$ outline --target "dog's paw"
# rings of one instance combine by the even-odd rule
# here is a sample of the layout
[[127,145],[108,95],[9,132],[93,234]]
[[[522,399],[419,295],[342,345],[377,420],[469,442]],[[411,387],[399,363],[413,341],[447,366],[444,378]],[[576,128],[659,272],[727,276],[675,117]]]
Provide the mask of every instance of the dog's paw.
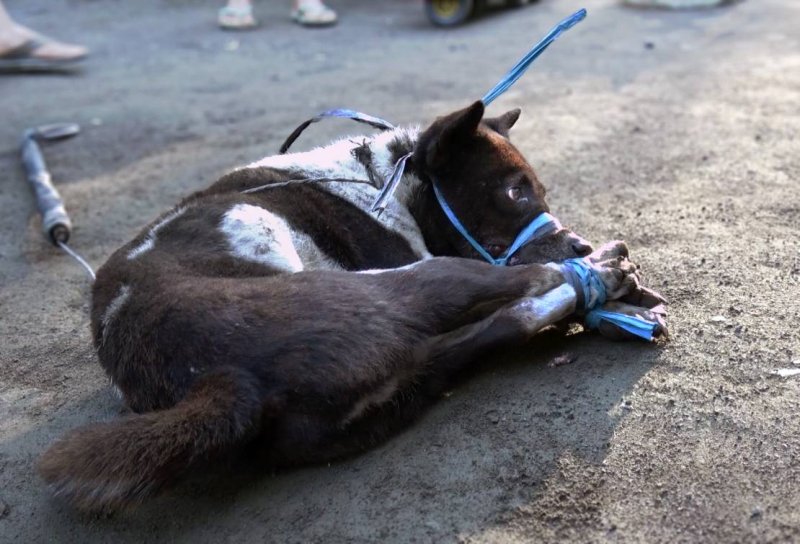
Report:
[[628,259],[628,249],[624,242],[617,241],[606,244],[590,255],[588,259],[592,264],[595,274],[601,281],[605,290],[606,300],[616,300],[642,290],[638,273],[638,267]]
[[590,262],[596,264],[613,259],[621,257],[627,259],[629,256],[629,250],[625,242],[620,240],[611,241],[604,244],[590,254],[587,258]]
[[624,241],[612,241],[604,244],[586,258],[597,267],[607,268],[601,276],[607,291],[607,300],[618,300],[631,305],[649,309],[661,304],[666,304],[667,300],[658,292],[642,285],[641,282],[640,267],[633,262],[629,260],[629,250]]
[[[666,321],[667,313],[665,307],[661,304],[651,308],[638,306],[619,301],[612,301],[603,305],[601,309],[606,311],[624,314],[633,317],[642,318],[657,324],[653,332],[653,339],[663,338],[669,338],[669,332]],[[638,337],[629,332],[622,329],[611,323],[601,320],[597,328],[598,332],[603,336],[610,339],[619,341],[626,340],[638,339]]]
[[636,307],[640,307],[649,310],[663,305],[667,303],[666,298],[656,291],[644,286],[640,283],[638,287],[619,299],[619,301]]

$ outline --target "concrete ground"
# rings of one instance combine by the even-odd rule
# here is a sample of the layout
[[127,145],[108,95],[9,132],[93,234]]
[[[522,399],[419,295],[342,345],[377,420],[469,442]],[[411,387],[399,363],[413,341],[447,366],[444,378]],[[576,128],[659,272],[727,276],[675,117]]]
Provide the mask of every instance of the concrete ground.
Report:
[[[318,31],[303,30],[288,22],[288,1],[255,3],[264,27],[248,34],[222,33],[213,24],[219,2],[190,0],[7,0],[9,10],[34,28],[91,45],[94,54],[77,76],[1,76],[0,90],[0,541],[5,542],[792,542],[800,539],[800,376],[779,377],[773,371],[800,366],[800,241],[800,6],[795,0],[751,0],[707,11],[677,12],[624,8],[615,0],[543,0],[523,9],[500,12],[458,29],[441,31],[426,24],[420,2],[331,0],[342,16],[340,26]],[[274,152],[282,140],[303,118],[328,107],[349,106],[402,123],[423,123],[480,97],[517,58],[556,21],[585,4],[591,15],[550,49],[524,78],[490,109],[524,108],[513,137],[548,186],[553,213],[595,242],[624,237],[652,286],[669,296],[673,339],[664,345],[615,344],[590,334],[534,343],[526,350],[498,355],[478,377],[456,390],[409,430],[374,451],[337,464],[266,476],[251,468],[229,475],[194,479],[132,513],[106,518],[83,518],[52,498],[32,469],[39,452],[68,428],[115,417],[121,410],[91,350],[87,314],[88,284],[80,268],[44,242],[18,160],[17,137],[29,125],[65,120],[81,122],[85,130],[78,138],[46,148],[47,158],[74,219],[73,245],[96,267],[140,228],[188,192],[206,186],[232,167]],[[298,150],[359,129],[340,120],[311,128],[297,144]],[[550,368],[547,361],[566,352],[578,357],[572,365]]]

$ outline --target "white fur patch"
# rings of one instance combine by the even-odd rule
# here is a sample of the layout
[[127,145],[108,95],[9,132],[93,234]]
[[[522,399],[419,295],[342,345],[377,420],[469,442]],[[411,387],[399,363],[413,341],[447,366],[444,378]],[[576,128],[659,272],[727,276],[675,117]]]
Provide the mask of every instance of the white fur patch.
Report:
[[118,400],[124,400],[124,395],[122,391],[113,381],[114,380],[110,380],[110,384],[113,392],[115,396]]
[[383,269],[372,269],[357,271],[358,274],[376,275],[391,272],[396,272],[401,271],[408,270],[412,269],[420,264],[419,262],[415,262],[410,264],[395,268]]
[[248,204],[237,204],[224,215],[219,229],[228,240],[232,253],[235,257],[262,264],[288,272],[299,272],[305,268],[293,242],[291,229],[281,217],[261,207]]
[[127,285],[122,285],[116,295],[111,301],[102,315],[101,322],[103,328],[102,333],[102,341],[105,342],[109,331],[111,323],[124,304],[128,301],[131,295],[131,288]]
[[[369,181],[369,174],[364,165],[355,158],[353,151],[365,143],[369,145],[372,156],[372,168],[379,177],[386,181],[394,168],[389,144],[401,138],[415,143],[420,130],[415,127],[384,132],[372,138],[362,136],[339,140],[327,146],[304,152],[267,157],[251,164],[246,168],[268,167],[297,173],[298,179],[313,178],[339,178]],[[337,182],[320,183],[320,187],[349,202],[370,215],[386,228],[403,236],[419,259],[426,259],[431,257],[418,226],[408,210],[408,206],[413,192],[421,182],[416,176],[405,175],[394,196],[380,216],[370,211],[379,193],[379,188],[367,183]]]
[[185,208],[176,208],[165,216],[157,223],[152,227],[141,244],[129,252],[127,258],[132,260],[152,249],[155,245],[158,232],[165,227],[165,226],[185,212]]
[[575,291],[571,285],[565,283],[537,297],[525,298],[517,302],[511,307],[511,311],[520,321],[531,334],[547,326],[555,323],[574,312],[577,299]]
[[352,408],[342,421],[342,425],[346,425],[359,417],[368,409],[373,406],[378,406],[390,400],[398,390],[399,381],[397,377],[393,377],[375,390],[362,397],[354,403]]
[[342,270],[343,268],[340,263],[331,258],[319,248],[311,237],[305,233],[292,230],[291,233],[292,242],[302,262],[304,269],[309,270]]

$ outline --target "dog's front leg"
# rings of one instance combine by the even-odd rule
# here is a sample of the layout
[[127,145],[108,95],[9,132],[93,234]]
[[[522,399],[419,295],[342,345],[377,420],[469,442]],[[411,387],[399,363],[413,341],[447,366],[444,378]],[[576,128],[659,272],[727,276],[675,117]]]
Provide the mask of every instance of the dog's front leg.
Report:
[[[563,320],[575,312],[578,298],[575,289],[564,280],[545,290],[539,284],[523,296],[499,309],[487,317],[454,330],[428,339],[414,353],[426,377],[419,381],[424,383],[428,392],[434,394],[448,387],[461,370],[486,351],[501,346],[512,346],[524,343],[544,328]],[[627,248],[622,242],[613,242],[602,247],[590,257],[598,268],[598,274],[606,290],[614,298],[628,296],[639,287],[635,266],[627,260]],[[545,265],[555,270],[561,270],[557,264]]]
[[497,347],[521,345],[542,329],[567,317],[575,311],[577,297],[574,289],[566,282],[544,293],[520,299],[498,310],[483,320],[463,326],[456,330],[433,337],[427,340],[415,350],[415,357],[421,370],[417,381],[429,395],[437,395],[451,386],[462,370],[468,367],[482,354]]

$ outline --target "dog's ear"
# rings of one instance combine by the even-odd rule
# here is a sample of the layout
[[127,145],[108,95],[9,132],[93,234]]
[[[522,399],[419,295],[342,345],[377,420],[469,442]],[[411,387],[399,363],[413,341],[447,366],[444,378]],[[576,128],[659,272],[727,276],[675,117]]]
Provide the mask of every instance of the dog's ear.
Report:
[[517,121],[521,113],[521,109],[516,108],[497,117],[484,119],[484,124],[491,129],[507,138],[510,130]]
[[452,152],[463,146],[468,139],[476,133],[484,113],[484,106],[481,101],[477,101],[468,107],[438,119],[427,132],[432,133],[426,151],[426,161],[429,167],[434,167],[448,160]]
[[483,116],[485,108],[482,101],[477,101],[468,107],[450,114],[443,119],[444,123],[440,140],[444,140],[450,143],[469,137],[475,133]]

